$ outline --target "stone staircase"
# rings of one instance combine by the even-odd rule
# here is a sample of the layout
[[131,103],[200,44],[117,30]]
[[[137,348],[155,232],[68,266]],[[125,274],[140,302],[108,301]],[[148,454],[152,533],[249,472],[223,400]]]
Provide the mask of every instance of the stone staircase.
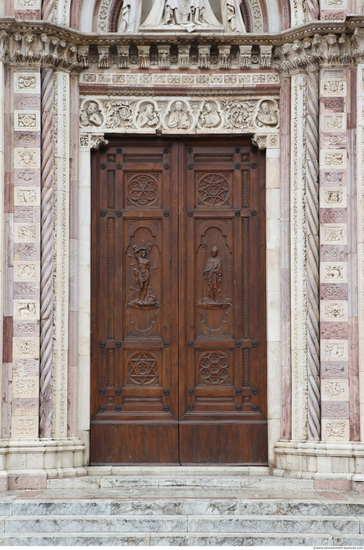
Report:
[[49,480],[47,489],[36,491],[12,491],[0,494],[0,545],[61,545],[88,546],[93,545],[194,546],[198,545],[291,546],[305,545],[320,546],[364,546],[364,498],[354,493],[314,492],[312,481],[273,477],[268,475],[243,475],[239,468],[215,469],[194,469],[194,475],[187,469],[161,474],[161,470],[141,469],[113,469],[108,476],[100,469],[89,469],[89,476],[76,479]]

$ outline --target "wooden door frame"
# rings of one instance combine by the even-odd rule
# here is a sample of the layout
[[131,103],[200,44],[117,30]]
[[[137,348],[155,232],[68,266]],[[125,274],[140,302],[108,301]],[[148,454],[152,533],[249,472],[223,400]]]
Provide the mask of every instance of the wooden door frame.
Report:
[[[266,179],[266,256],[267,352],[267,389],[268,411],[268,458],[270,467],[275,465],[274,447],[280,438],[281,406],[281,382],[280,333],[281,318],[280,307],[280,285],[281,281],[280,260],[280,150],[278,136],[263,135],[253,136],[244,135],[251,138],[261,149],[267,149],[265,165]],[[79,241],[84,251],[78,255],[79,294],[78,298],[79,354],[79,375],[83,382],[80,388],[78,403],[79,417],[79,428],[85,435],[87,450],[89,455],[89,442],[87,435],[90,429],[90,405],[91,360],[90,353],[91,275],[90,262],[91,240],[91,147],[97,148],[105,142],[105,136],[99,135],[89,140],[89,145],[80,148],[79,213]],[[173,139],[186,136],[162,135]],[[121,138],[128,138],[130,134],[116,134]],[[152,138],[156,135],[145,136]],[[218,134],[210,137],[219,137]]]

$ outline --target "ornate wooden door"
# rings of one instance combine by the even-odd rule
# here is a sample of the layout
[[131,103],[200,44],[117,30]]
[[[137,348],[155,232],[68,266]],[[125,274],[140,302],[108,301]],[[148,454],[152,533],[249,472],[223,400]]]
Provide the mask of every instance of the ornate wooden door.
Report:
[[264,166],[262,155],[244,139],[172,140],[153,139],[111,139],[108,147],[94,153],[92,161],[92,340],[91,463],[158,463],[173,464],[212,463],[263,464],[267,461],[266,383],[265,261]]

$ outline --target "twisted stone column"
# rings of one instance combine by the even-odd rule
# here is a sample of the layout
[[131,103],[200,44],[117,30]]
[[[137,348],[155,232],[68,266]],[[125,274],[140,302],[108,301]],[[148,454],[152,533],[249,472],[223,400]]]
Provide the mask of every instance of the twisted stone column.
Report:
[[42,19],[46,21],[50,21],[50,23],[53,19],[53,14],[54,0],[43,0],[42,3]]
[[41,200],[41,310],[40,314],[41,320],[41,331],[40,344],[41,350],[40,373],[40,437],[51,437],[51,419],[52,415],[51,402],[52,378],[52,328],[53,306],[53,115],[52,111],[53,105],[53,70],[45,68],[42,72],[42,176],[41,181],[42,185]]
[[318,173],[319,137],[319,104],[318,81],[318,72],[309,72],[307,79],[308,88],[307,101],[307,187],[306,195],[307,213],[307,304],[308,386],[308,435],[310,440],[320,440],[320,374],[319,351],[319,197]]

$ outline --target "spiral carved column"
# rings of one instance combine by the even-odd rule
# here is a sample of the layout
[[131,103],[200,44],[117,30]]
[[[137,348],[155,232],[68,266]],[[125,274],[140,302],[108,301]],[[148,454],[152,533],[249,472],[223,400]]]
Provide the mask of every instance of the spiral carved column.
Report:
[[40,437],[51,437],[51,419],[52,415],[51,402],[52,378],[52,328],[53,306],[53,115],[52,111],[53,105],[53,70],[45,68],[42,72],[42,172],[41,213],[41,333],[40,343],[41,349],[40,374]]
[[42,3],[42,19],[46,21],[50,21],[50,23],[53,19],[53,14],[54,0],[43,0]]
[[306,194],[307,204],[307,315],[308,371],[308,435],[310,440],[320,440],[320,374],[319,351],[319,205],[318,166],[319,144],[319,110],[318,87],[318,72],[309,72],[308,77],[307,128],[307,190]]

